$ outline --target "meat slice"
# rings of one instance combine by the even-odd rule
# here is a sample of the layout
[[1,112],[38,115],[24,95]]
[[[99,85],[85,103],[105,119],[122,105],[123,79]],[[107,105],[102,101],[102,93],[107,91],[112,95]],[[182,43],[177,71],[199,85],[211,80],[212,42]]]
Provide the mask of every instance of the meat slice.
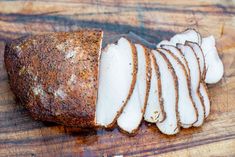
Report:
[[156,60],[152,53],[150,54],[151,64],[151,76],[149,96],[145,113],[144,117],[145,121],[153,123],[160,122],[164,120],[165,118],[165,113],[162,100],[161,87],[161,82],[160,77],[159,68],[156,62]]
[[5,56],[5,62],[11,88],[17,98],[29,111],[32,117],[38,120],[56,122],[67,126],[84,127],[95,127],[95,115],[98,86],[98,67],[101,49],[103,31],[99,30],[80,30],[82,31],[71,32],[67,32],[47,33],[47,34],[31,36],[15,40],[6,45]]
[[193,123],[197,121],[197,113],[194,102],[193,101],[191,95],[189,83],[188,76],[184,67],[181,63],[177,58],[176,56],[171,53],[171,52],[164,49],[158,49],[162,54],[166,56],[173,68],[177,77],[178,85],[178,108],[177,110],[179,114],[179,118],[181,126],[183,127],[186,125],[188,126],[193,124]]
[[215,40],[213,36],[210,36],[202,39],[202,43],[201,47],[205,57],[206,69],[206,71],[205,82],[210,84],[217,83],[222,78],[224,71],[224,67],[222,62],[218,54],[215,44]]
[[204,80],[205,76],[205,59],[202,51],[200,47],[197,43],[193,43],[193,42],[186,41],[186,45],[188,45],[192,48],[196,55],[198,59],[200,67],[201,77],[199,89],[200,94],[203,101],[203,102],[205,109],[205,117],[209,117],[208,116],[210,112],[210,101],[207,87]]
[[149,54],[149,50],[141,45],[139,44],[135,44],[136,50],[137,50],[138,64],[137,78],[135,86],[132,94],[123,111],[117,120],[118,127],[119,126],[122,130],[123,131],[129,133],[135,133],[137,130],[142,120],[145,110],[147,103],[149,92],[150,86],[151,68]]
[[188,64],[189,70],[190,70],[190,74],[191,92],[192,97],[196,107],[198,113],[198,117],[197,122],[194,123],[193,126],[197,127],[202,125],[204,121],[205,116],[204,115],[204,111],[205,111],[203,103],[200,97],[199,89],[200,81],[200,69],[198,61],[196,56],[193,50],[190,46],[179,44],[177,44],[177,48],[179,48],[183,54]]
[[118,117],[129,100],[134,88],[136,82],[137,64],[137,55],[135,46],[131,44],[128,40],[124,38],[120,38],[116,44],[112,44],[107,46],[104,51],[102,51],[100,62],[99,84],[98,93],[98,98],[96,106],[96,121],[97,125],[107,127],[107,128],[112,127],[115,123]]
[[167,58],[157,51],[156,50],[152,50],[158,66],[159,67],[160,77],[162,87],[161,89],[163,102],[164,110],[166,114],[166,116],[165,120],[161,122],[157,122],[156,124],[160,131],[165,134],[172,135],[178,133],[180,128],[179,129],[178,118],[177,106],[178,98],[178,88],[177,79],[175,74]]

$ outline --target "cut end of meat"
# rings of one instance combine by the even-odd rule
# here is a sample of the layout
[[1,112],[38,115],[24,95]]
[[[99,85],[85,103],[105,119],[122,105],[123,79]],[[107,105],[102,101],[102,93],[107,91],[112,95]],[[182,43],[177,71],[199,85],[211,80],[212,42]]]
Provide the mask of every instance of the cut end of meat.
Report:
[[100,66],[99,79],[98,98],[96,106],[96,122],[98,126],[112,127],[116,121],[119,115],[128,101],[133,91],[135,84],[136,80],[137,66],[137,55],[135,47],[125,38],[120,38],[116,44],[112,44],[107,46],[101,55]]
[[145,110],[148,98],[150,85],[150,75],[151,77],[150,70],[150,60],[148,51],[146,48],[139,44],[135,44],[136,49],[137,51],[138,63],[138,67],[136,83],[132,94],[123,111],[119,117],[117,121],[119,128],[128,133],[134,133],[137,131],[140,124],[142,120]]
[[215,40],[213,36],[210,36],[202,39],[202,43],[201,47],[205,57],[206,69],[206,73],[205,82],[209,84],[213,84],[216,83],[221,80],[222,77],[224,73],[224,67],[222,62],[218,54],[215,44]]
[[161,122],[157,122],[156,124],[160,131],[165,134],[170,135],[176,134],[179,130],[178,119],[177,105],[178,99],[178,90],[177,79],[173,70],[169,62],[166,57],[163,56],[159,51],[153,50],[152,51],[152,52],[156,59],[157,64],[159,68],[161,83],[161,88],[163,103],[164,110],[166,114],[166,116],[165,120]]

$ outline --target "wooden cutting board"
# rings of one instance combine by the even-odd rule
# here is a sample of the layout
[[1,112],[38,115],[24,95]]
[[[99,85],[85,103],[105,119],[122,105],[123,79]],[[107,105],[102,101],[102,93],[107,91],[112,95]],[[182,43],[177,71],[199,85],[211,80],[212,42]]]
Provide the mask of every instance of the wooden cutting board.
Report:
[[[168,1],[136,0],[125,0],[117,1],[101,0],[91,1],[83,0],[79,1],[73,0],[40,0],[36,1],[28,0],[1,0],[0,3],[0,156],[111,156],[115,155],[134,156],[155,156],[159,155],[166,156],[235,156],[235,1],[194,1],[184,0],[180,1],[172,0]],[[27,34],[37,34],[42,32],[69,31],[81,28],[102,28],[105,32],[106,38],[115,34],[124,34],[131,31],[151,42],[156,43],[164,39],[168,39],[174,34],[184,30],[189,27],[195,28],[201,32],[203,36],[214,35],[216,39],[219,54],[224,64],[225,70],[224,76],[220,82],[214,85],[209,85],[209,91],[212,103],[211,114],[202,127],[198,128],[182,129],[180,133],[175,136],[168,136],[161,134],[155,126],[143,123],[136,136],[130,137],[121,133],[116,129],[110,131],[102,130],[94,131],[73,129],[50,123],[45,123],[33,120],[25,109],[14,101],[14,96],[9,88],[7,75],[5,70],[3,57],[5,42]]]

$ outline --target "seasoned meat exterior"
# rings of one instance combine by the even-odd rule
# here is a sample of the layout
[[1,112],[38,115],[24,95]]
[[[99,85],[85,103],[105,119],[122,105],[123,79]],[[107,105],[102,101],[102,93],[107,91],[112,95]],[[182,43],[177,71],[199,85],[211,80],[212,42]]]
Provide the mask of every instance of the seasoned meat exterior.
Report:
[[17,98],[29,111],[32,116],[33,117],[38,120],[56,122],[67,126],[86,127],[95,127],[95,114],[98,86],[98,66],[101,48],[102,38],[103,32],[100,30],[83,30],[69,33],[64,32],[44,34],[18,39],[6,45],[5,52],[5,63],[9,78],[11,88]]

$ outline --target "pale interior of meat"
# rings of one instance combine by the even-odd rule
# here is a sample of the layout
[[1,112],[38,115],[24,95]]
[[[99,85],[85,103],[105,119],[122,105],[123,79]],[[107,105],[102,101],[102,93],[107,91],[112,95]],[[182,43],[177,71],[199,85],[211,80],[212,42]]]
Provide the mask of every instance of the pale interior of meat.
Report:
[[116,117],[127,100],[128,94],[129,94],[133,78],[133,74],[132,76],[134,66],[133,59],[132,47],[130,42],[124,38],[119,39],[117,44],[112,44],[106,47],[106,49],[102,52],[100,61],[99,74],[99,79],[98,98],[96,106],[96,121],[97,125],[106,127],[113,123]]
[[167,50],[177,57],[184,66],[187,73],[188,76],[189,74],[189,69],[186,61],[184,57],[184,56],[179,49],[172,45],[163,45],[160,47]]
[[135,45],[137,50],[138,64],[137,78],[135,86],[132,94],[123,111],[119,117],[117,121],[118,126],[123,130],[129,133],[131,133],[136,130],[141,122],[143,115],[145,104],[147,88],[147,68],[146,61],[145,50],[142,45],[136,44]]
[[158,70],[156,61],[154,56],[151,53],[150,57],[151,61],[151,70],[152,68],[151,75],[151,79],[150,86],[149,97],[147,103],[146,109],[144,117],[145,121],[153,123],[159,122],[165,119],[164,114],[164,113],[160,96],[160,89],[161,91],[160,83],[160,79],[158,75],[157,76],[158,71],[156,70]]
[[200,126],[203,124],[204,118],[204,107],[201,99],[199,93],[200,74],[200,70],[198,61],[196,56],[192,48],[186,45],[178,44],[177,43],[177,48],[179,48],[185,57],[186,61],[187,61],[190,72],[190,76],[191,90],[191,94],[196,107],[198,113],[198,117],[197,121],[192,125],[194,126]]
[[203,102],[205,109],[205,117],[208,117],[210,112],[210,101],[206,84],[204,83],[200,83],[200,85],[199,90],[203,100]]
[[173,68],[177,77],[178,85],[178,109],[180,122],[181,124],[192,125],[197,119],[197,111],[196,111],[194,103],[190,94],[190,88],[188,85],[188,83],[186,71],[183,65],[181,64],[180,63],[174,55],[168,51],[163,49],[157,49],[166,56]]
[[164,110],[166,114],[166,116],[165,120],[161,122],[157,122],[156,124],[160,131],[165,134],[172,135],[177,133],[178,132],[179,132],[178,122],[176,110],[177,98],[177,89],[174,88],[178,85],[176,85],[176,82],[172,72],[171,72],[169,68],[168,69],[169,64],[167,61],[158,51],[154,50],[152,52],[154,55],[156,59],[157,64],[159,67],[159,68],[161,83],[162,88],[161,88]]
[[201,47],[205,57],[206,69],[206,73],[205,82],[210,84],[217,83],[222,77],[224,73],[224,67],[222,62],[218,54],[217,50],[215,46],[215,40],[213,36],[210,36],[202,39],[202,43]]

